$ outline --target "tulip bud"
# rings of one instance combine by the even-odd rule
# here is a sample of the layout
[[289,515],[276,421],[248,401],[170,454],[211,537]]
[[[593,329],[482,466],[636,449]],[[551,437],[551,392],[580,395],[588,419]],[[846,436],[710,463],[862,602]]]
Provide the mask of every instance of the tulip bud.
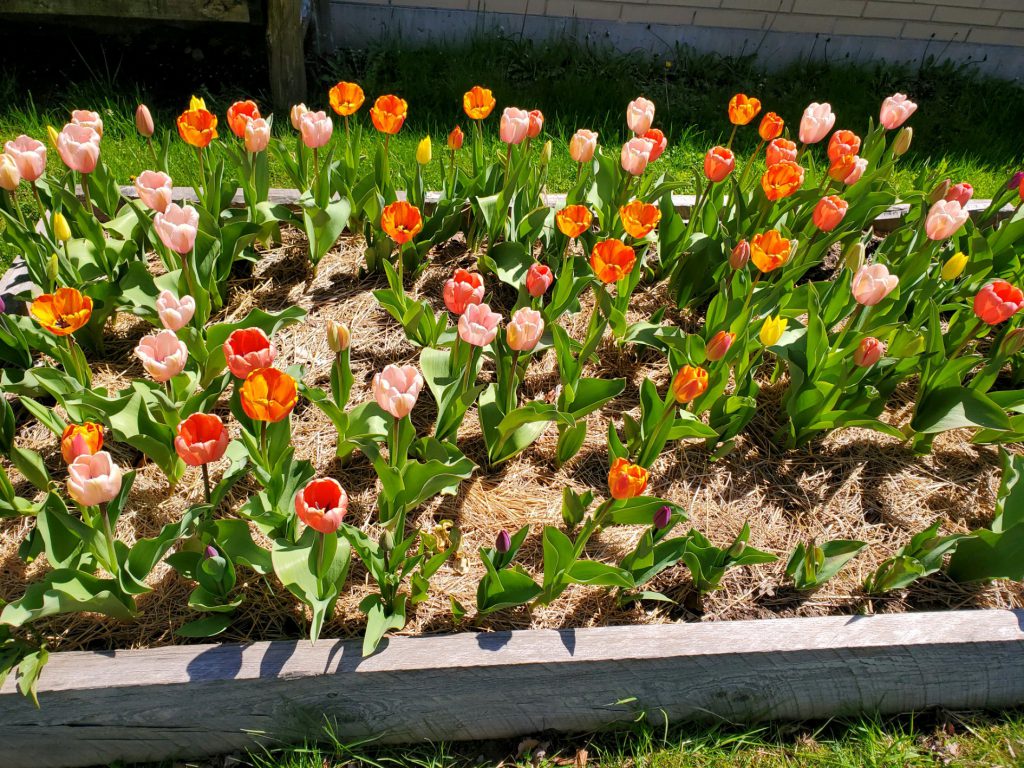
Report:
[[0,154],[0,188],[10,192],[16,190],[21,181],[21,175],[17,165],[13,157],[7,154]]
[[850,244],[845,250],[843,254],[843,260],[847,268],[856,273],[864,264],[866,257],[866,249],[864,245],[861,241],[857,240]]
[[56,282],[59,272],[59,262],[57,254],[54,252],[48,260],[46,270],[46,276],[48,281],[51,285]]
[[148,107],[144,104],[140,104],[137,108],[135,116],[135,124],[138,132],[143,136],[148,138],[153,136],[155,129],[153,118]]
[[432,148],[430,136],[428,135],[419,142],[416,152],[416,162],[421,165],[428,165],[432,158]]
[[927,203],[931,205],[939,201],[944,199],[949,190],[952,185],[952,180],[948,178],[938,184],[927,197]]
[[508,532],[505,529],[501,530],[496,539],[495,546],[496,551],[501,554],[507,553],[511,547],[511,538]]
[[48,137],[50,141],[52,146],[56,149],[58,146],[58,142],[59,132],[52,126],[47,125],[47,129]]
[[908,126],[904,126],[899,132],[893,142],[893,154],[896,156],[902,156],[908,151],[912,143],[913,131],[912,127]]
[[721,360],[727,353],[735,338],[734,334],[724,331],[719,331],[706,343],[706,355],[708,360],[715,361]]
[[1015,328],[1005,334],[1000,344],[999,351],[999,355],[1004,358],[1007,358],[1017,354],[1024,348],[1024,328]]
[[962,274],[969,260],[968,256],[962,252],[957,252],[944,263],[941,269],[940,274],[943,280],[948,281],[954,280]]
[[1010,179],[1007,184],[1007,190],[1015,190],[1020,189],[1024,180],[1024,171],[1017,171]]
[[540,156],[539,162],[541,166],[547,166],[550,162],[552,154],[552,141],[548,139],[543,146]]
[[464,140],[464,134],[459,126],[455,126],[449,134],[447,142],[448,149],[453,150],[457,150],[462,148]]
[[885,351],[885,346],[879,339],[872,337],[865,337],[858,345],[853,354],[853,363],[859,367],[870,367],[880,360]]
[[67,219],[61,212],[55,212],[52,217],[52,221],[55,238],[61,242],[66,242],[71,239],[72,235]]
[[205,549],[205,555],[207,559],[218,557],[219,555],[218,551],[213,546],[209,545]]
[[888,353],[890,357],[899,358],[906,358],[915,356],[919,354],[923,351],[925,344],[924,336],[917,330],[913,330],[906,326],[901,326],[894,335],[889,346]]
[[746,543],[741,540],[736,540],[727,553],[729,557],[734,559],[739,557],[744,551],[746,547]]
[[305,104],[299,104],[293,106],[290,111],[290,119],[293,129],[300,130],[300,122],[302,115],[309,111]]
[[655,513],[652,524],[654,528],[659,529],[665,528],[670,523],[672,512],[669,506],[666,505],[659,508],[659,510]]
[[729,263],[732,269],[737,270],[742,269],[748,262],[750,258],[750,246],[747,240],[741,240],[732,250],[729,259]]
[[350,342],[350,330],[344,323],[340,323],[333,320],[328,320],[327,329],[327,340],[330,348],[336,355],[349,348]]

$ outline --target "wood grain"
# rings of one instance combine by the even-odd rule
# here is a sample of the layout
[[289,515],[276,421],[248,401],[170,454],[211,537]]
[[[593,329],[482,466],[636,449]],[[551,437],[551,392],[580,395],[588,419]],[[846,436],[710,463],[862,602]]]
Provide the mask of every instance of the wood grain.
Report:
[[301,0],[267,0],[267,25],[266,34],[268,46],[271,98],[274,109],[287,113],[293,105],[306,101],[306,82],[304,40],[304,31],[301,15]]
[[3,0],[0,9],[2,13],[57,16],[87,16],[158,20],[165,21],[216,21],[245,23],[250,21],[249,0]]
[[267,642],[244,645],[195,645],[131,651],[55,654],[41,676],[39,711],[17,693],[11,678],[0,689],[0,764],[7,768],[38,768],[191,758],[252,746],[317,738],[328,724],[340,739],[375,739],[386,742],[499,738],[548,730],[583,731],[644,716],[652,720],[723,719],[731,722],[821,718],[867,712],[901,712],[931,708],[1002,708],[1024,704],[1024,611],[985,610],[856,617],[831,617],[561,630],[541,630],[390,639],[377,655],[361,659],[358,641]]

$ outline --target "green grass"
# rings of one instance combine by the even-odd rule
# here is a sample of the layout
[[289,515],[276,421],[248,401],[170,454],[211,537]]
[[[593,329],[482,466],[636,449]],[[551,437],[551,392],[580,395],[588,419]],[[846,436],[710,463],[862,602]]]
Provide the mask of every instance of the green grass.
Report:
[[546,766],[566,765],[583,748],[588,753],[587,765],[597,768],[716,768],[720,766],[748,766],[760,768],[804,767],[867,768],[950,765],[961,766],[1012,766],[1024,763],[1024,713],[1015,712],[1002,715],[948,715],[940,721],[933,717],[868,718],[821,724],[780,724],[753,728],[701,726],[661,729],[638,725],[630,729],[588,736],[551,738],[541,757],[518,741],[440,744],[425,746],[375,748],[367,744],[347,745],[336,740],[333,744],[267,751],[251,755],[249,761],[254,768],[322,768],[335,765],[367,765],[376,768],[469,768],[480,765],[512,764]]
[[[666,130],[671,146],[656,166],[691,185],[707,148],[726,139],[730,128],[725,115],[728,98],[738,90],[761,97],[765,109],[779,112],[794,130],[804,106],[811,101],[830,101],[839,118],[836,125],[863,133],[883,97],[897,91],[908,92],[921,106],[911,122],[915,130],[914,144],[897,179],[898,190],[908,190],[922,167],[934,168],[957,181],[970,181],[979,196],[990,197],[1023,162],[1018,136],[1024,120],[1024,88],[1006,81],[982,77],[949,65],[904,66],[805,63],[768,74],[752,59],[726,59],[679,50],[670,58],[624,54],[571,42],[536,43],[485,37],[453,47],[406,47],[400,44],[379,45],[363,51],[345,51],[312,63],[308,105],[325,109],[327,87],[341,78],[361,82],[369,98],[390,91],[410,101],[410,119],[392,144],[400,164],[411,165],[416,143],[427,133],[433,137],[436,157],[452,124],[468,122],[461,111],[461,94],[476,82],[493,88],[499,104],[485,125],[496,153],[497,114],[508,104],[542,109],[547,119],[545,131],[555,144],[548,186],[553,191],[565,190],[575,176],[575,165],[567,155],[567,140],[578,126],[599,130],[602,142],[616,148],[626,136],[623,112],[628,101],[640,93],[654,99],[658,107],[656,124]],[[115,174],[126,181],[151,163],[133,124],[134,107],[141,99],[153,107],[160,130],[173,130],[173,117],[187,105],[188,75],[172,99],[165,90],[149,90],[133,81],[134,69],[121,66],[112,74],[102,68],[84,68],[84,79],[44,81],[17,75],[17,66],[0,81],[0,141],[24,132],[44,139],[46,125],[62,125],[72,107],[100,110],[106,124],[102,157]],[[232,141],[222,115],[235,98],[251,96],[265,103],[265,94],[246,92],[227,82],[209,86],[205,78],[193,84],[221,118],[222,135]],[[170,170],[177,184],[193,182],[196,162],[191,150],[174,137]],[[754,126],[739,131],[736,146],[742,156],[758,144]],[[286,114],[277,115],[276,134],[291,135]],[[436,162],[428,170],[427,183],[435,189],[441,179]],[[377,141],[367,118],[368,103],[357,117],[367,126],[369,141]],[[276,163],[272,169],[274,185],[289,185]]]

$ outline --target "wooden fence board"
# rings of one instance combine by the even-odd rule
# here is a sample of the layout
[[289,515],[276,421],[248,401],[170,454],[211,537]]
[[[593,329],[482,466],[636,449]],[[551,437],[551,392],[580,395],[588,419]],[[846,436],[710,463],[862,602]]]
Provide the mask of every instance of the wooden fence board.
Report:
[[169,21],[212,21],[246,23],[250,21],[249,0],[4,0],[0,5],[0,11],[12,14],[59,16],[88,16]]
[[328,723],[339,738],[399,742],[499,738],[547,730],[584,731],[646,715],[654,721],[704,719],[750,722],[766,719],[809,719],[868,712],[902,712],[934,707],[958,709],[1024,705],[1024,611],[981,610],[857,617],[830,617],[560,630],[537,630],[389,639],[381,652],[363,660],[359,641],[267,642],[244,645],[196,645],[104,653],[57,653],[43,672],[39,686],[41,710],[20,697],[10,679],[0,689],[0,766],[42,768],[197,757],[254,745],[316,738]]

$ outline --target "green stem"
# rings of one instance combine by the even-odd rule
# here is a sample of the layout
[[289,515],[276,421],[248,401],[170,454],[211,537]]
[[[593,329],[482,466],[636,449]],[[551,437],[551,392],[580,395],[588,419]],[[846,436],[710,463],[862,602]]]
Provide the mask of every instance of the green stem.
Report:
[[260,421],[260,453],[265,465],[269,469],[268,442],[268,425],[266,421]]
[[512,357],[510,369],[510,375],[509,388],[507,400],[507,408],[506,413],[510,412],[515,409],[517,398],[517,369],[520,351],[514,349]]
[[107,503],[102,503],[99,508],[99,512],[102,519],[103,528],[108,550],[108,555],[109,561],[107,565],[111,570],[111,574],[116,574],[118,566],[113,532],[107,512]]
[[86,209],[89,215],[93,215],[93,209],[91,201],[88,178],[88,174],[83,173],[81,175],[83,194],[85,201]]
[[400,439],[400,419],[396,418],[393,420],[392,431],[392,442],[390,448],[390,463],[392,467],[399,468],[398,451]]
[[739,179],[738,184],[741,190],[744,182],[753,163],[755,157],[760,154],[766,142],[763,139],[759,144],[756,151],[749,156]]
[[211,504],[211,485],[209,471],[207,463],[203,463],[201,467],[204,484],[204,488],[205,500],[208,505]]

